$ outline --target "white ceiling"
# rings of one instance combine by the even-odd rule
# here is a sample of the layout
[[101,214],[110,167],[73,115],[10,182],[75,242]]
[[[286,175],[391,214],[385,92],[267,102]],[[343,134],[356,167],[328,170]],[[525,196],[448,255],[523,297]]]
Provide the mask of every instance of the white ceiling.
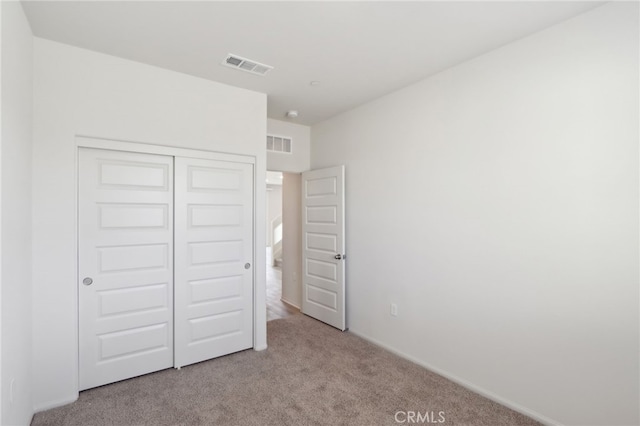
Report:
[[[152,2],[91,1],[87,2],[23,1],[24,8],[36,36],[137,61],[268,94],[268,116],[285,121],[286,110],[297,109],[300,114],[295,123],[310,125],[405,86],[452,66],[598,6],[601,2],[334,2],[193,2],[186,1]],[[219,66],[228,52],[276,67],[268,75],[260,76]],[[320,81],[319,86],[310,86],[310,81]]]

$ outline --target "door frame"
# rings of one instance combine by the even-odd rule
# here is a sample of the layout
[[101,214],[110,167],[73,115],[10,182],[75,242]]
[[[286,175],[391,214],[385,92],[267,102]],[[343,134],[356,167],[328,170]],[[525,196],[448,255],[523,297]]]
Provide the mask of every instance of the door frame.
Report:
[[[78,170],[79,164],[79,148],[89,148],[147,154],[167,155],[165,156],[195,158],[251,164],[254,170],[253,188],[253,261],[255,266],[253,270],[253,350],[260,351],[266,349],[266,309],[260,309],[260,306],[266,307],[266,268],[265,251],[257,250],[260,239],[257,231],[259,218],[258,211],[262,199],[258,200],[258,177],[261,176],[256,169],[257,161],[256,156],[177,147],[86,136],[76,135],[75,140],[75,168],[74,172],[75,192],[75,246],[74,269],[76,277],[75,283],[79,282],[79,261],[78,257],[79,241],[79,192],[78,188],[79,176]],[[74,326],[75,334],[76,356],[75,362],[76,366],[74,380],[79,388],[79,297],[78,290],[76,286],[75,297],[75,322]]]

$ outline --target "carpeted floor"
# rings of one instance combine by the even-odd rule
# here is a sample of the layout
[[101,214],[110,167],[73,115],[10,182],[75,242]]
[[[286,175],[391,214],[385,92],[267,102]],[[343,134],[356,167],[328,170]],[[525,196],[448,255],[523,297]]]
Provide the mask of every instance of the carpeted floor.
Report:
[[268,322],[268,350],[260,352],[249,350],[183,368],[179,370],[170,369],[82,392],[78,401],[69,405],[36,414],[31,425],[300,425],[397,425],[396,418],[406,424],[406,411],[420,412],[420,424],[436,423],[444,417],[444,425],[538,425],[535,421],[476,394],[444,378],[375,346],[348,332],[343,333],[303,315]]

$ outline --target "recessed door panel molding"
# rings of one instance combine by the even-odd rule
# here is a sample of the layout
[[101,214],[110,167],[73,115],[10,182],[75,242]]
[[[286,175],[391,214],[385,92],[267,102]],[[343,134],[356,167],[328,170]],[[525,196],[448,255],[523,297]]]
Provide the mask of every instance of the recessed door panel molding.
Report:
[[336,253],[338,248],[337,243],[337,236],[331,234],[307,233],[305,236],[305,242],[304,247],[308,250],[312,250],[321,251],[329,253]]
[[305,223],[308,225],[318,224],[335,225],[337,224],[338,213],[336,205],[328,205],[324,206],[307,206],[305,209]]
[[99,318],[116,315],[121,315],[141,313],[154,309],[173,309],[168,304],[171,289],[167,283],[138,286],[107,290],[98,291],[99,307]]
[[170,268],[169,261],[169,242],[158,244],[144,244],[96,247],[98,256],[98,271],[102,273],[120,273],[130,271],[141,271],[157,269],[165,270]]
[[330,281],[336,284],[338,276],[338,268],[336,263],[329,261],[325,261],[306,258],[306,267],[307,275],[314,277],[319,278]]
[[329,291],[325,289],[308,284],[306,288],[307,292],[306,297],[307,301],[312,304],[319,305],[323,309],[327,309],[336,312],[338,307],[337,300],[338,297],[336,291]]
[[306,191],[306,195],[308,198],[319,197],[323,197],[329,195],[336,195],[338,190],[338,180],[336,176],[330,176],[307,180],[305,183]]
[[173,157],[79,148],[78,188],[79,240],[78,246],[79,340],[79,361],[80,390],[86,389],[159,370],[173,366],[173,265],[171,258],[173,251]]
[[123,358],[159,351],[165,351],[171,348],[168,338],[170,325],[167,323],[161,323],[137,328],[133,328],[115,332],[107,333],[99,336],[100,346],[99,363],[107,361],[113,362]]
[[244,258],[244,240],[237,240],[235,241],[201,241],[188,243],[188,247],[189,257],[188,264],[192,266],[197,266],[235,262],[242,262]]
[[170,169],[169,165],[143,162],[135,162],[126,160],[121,161],[102,158],[97,160],[99,165],[98,170],[98,181],[99,187],[104,188],[138,190],[148,190],[169,191]]
[[175,268],[175,366],[179,367],[253,347],[253,165],[244,163],[176,157],[175,162]]
[[140,204],[132,203],[128,204],[108,203],[98,205],[99,221],[100,228],[105,229],[122,228],[137,229],[141,230],[151,228],[166,228],[168,225],[168,204]]
[[302,198],[303,268],[303,291],[302,312],[344,331],[347,327],[345,306],[345,242],[344,165],[325,169],[315,170],[303,173]]
[[188,189],[195,192],[202,191],[208,192],[225,191],[242,191],[243,179],[241,171],[233,169],[216,168],[193,166],[187,168]]
[[189,205],[189,227],[234,227],[241,226],[243,217],[242,206],[224,205],[217,206],[203,205]]
[[232,298],[238,298],[243,296],[243,275],[232,276],[199,280],[194,280],[189,282],[190,290],[190,297],[189,301],[191,305],[214,302]]
[[197,346],[203,343],[208,342],[212,343],[213,340],[223,339],[224,337],[235,336],[242,333],[243,327],[243,313],[241,309],[239,310],[201,317],[189,320],[190,332],[190,346]]

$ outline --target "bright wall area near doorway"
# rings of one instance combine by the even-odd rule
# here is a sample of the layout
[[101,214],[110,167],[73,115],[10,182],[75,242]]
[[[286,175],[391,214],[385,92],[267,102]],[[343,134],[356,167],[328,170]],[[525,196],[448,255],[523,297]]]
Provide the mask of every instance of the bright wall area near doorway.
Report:
[[288,260],[282,264],[282,299],[289,304],[298,308],[302,306],[302,236],[301,197],[301,174],[297,173],[283,173],[283,210],[282,214],[283,220],[283,258]]
[[[267,195],[266,220],[267,226],[266,243],[267,247],[270,247],[277,242],[274,238],[274,230],[273,228],[278,226],[278,221],[281,225],[282,219],[282,201],[283,172],[277,172],[267,171],[266,185],[267,187]],[[282,225],[280,227],[280,236],[282,233]]]
[[281,171],[283,176],[282,181],[283,251],[282,278],[282,299],[289,304],[299,308],[302,302],[301,275],[302,271],[301,240],[301,177],[300,173],[310,169],[310,127],[280,120],[267,119],[267,133],[292,138],[292,154],[283,153],[267,152],[267,170]]

